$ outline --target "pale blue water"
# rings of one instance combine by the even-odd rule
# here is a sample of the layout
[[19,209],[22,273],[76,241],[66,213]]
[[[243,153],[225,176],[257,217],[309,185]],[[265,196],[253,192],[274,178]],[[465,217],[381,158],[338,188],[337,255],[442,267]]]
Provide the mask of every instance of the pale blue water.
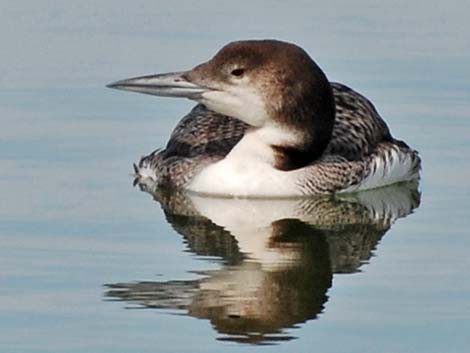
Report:
[[[470,317],[470,201],[470,47],[469,4],[462,0],[446,2],[428,1],[395,1],[385,5],[376,1],[332,2],[325,4],[256,1],[225,3],[214,1],[181,1],[176,4],[157,1],[88,1],[72,2],[38,1],[0,2],[0,352],[238,352],[242,351],[297,352],[469,352]],[[237,235],[237,243],[221,229],[206,223],[191,228],[194,217],[171,219],[178,232],[167,222],[159,204],[132,186],[132,164],[139,156],[163,145],[176,121],[193,106],[191,102],[115,92],[104,87],[110,81],[142,74],[186,69],[210,57],[220,46],[233,39],[268,37],[289,40],[306,48],[331,79],[346,83],[372,99],[394,133],[420,151],[423,161],[420,206],[412,214],[385,228],[341,228],[342,219],[327,225],[317,221],[312,229],[303,224],[278,223],[276,231],[288,239],[276,240],[267,248],[255,243],[271,222],[250,224],[249,231],[231,228],[224,216],[232,206],[197,205],[213,222]],[[264,257],[248,262],[240,252],[262,249]],[[263,213],[265,205],[250,205],[253,215]],[[151,286],[141,293],[137,282],[148,281]],[[350,240],[359,233],[370,237],[361,242]],[[326,205],[326,210],[335,210],[342,205]],[[275,219],[276,208],[265,212]],[[362,256],[342,257],[348,251]],[[244,318],[255,318],[251,327]],[[260,336],[261,324],[268,333]]]

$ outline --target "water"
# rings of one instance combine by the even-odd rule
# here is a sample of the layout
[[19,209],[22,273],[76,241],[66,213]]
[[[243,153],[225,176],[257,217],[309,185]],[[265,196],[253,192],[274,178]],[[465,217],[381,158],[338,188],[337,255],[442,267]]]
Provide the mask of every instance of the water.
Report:
[[[469,197],[470,109],[470,33],[467,2],[394,2],[389,6],[366,0],[347,5],[335,0],[324,4],[252,1],[248,4],[209,1],[168,3],[155,1],[113,1],[65,3],[52,1],[3,2],[0,13],[0,78],[0,352],[217,352],[223,351],[419,352],[467,352],[470,323]],[[190,109],[192,102],[128,94],[103,88],[113,80],[148,73],[185,69],[210,57],[221,45],[235,38],[280,38],[298,43],[311,53],[330,78],[348,84],[372,99],[396,136],[408,142],[420,151],[424,168],[419,190],[408,184],[346,200],[313,199],[306,203],[187,200],[179,195],[148,195],[132,187],[131,164],[142,154],[164,144],[177,119]]]

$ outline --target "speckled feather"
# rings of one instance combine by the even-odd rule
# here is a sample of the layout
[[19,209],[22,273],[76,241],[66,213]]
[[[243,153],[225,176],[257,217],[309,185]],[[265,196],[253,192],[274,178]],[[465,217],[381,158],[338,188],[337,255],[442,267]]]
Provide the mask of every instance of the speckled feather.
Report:
[[[394,139],[391,135],[387,126],[369,100],[348,87],[338,83],[331,83],[336,105],[336,115],[331,140],[322,156],[309,165],[289,172],[296,176],[294,181],[298,188],[299,194],[326,193],[348,190],[352,190],[381,166],[385,168],[394,159],[409,159],[411,165],[410,174],[418,174],[420,167],[420,160],[417,153],[402,142]],[[181,120],[174,130],[165,149],[157,151],[141,159],[135,172],[142,177],[148,176],[156,180],[159,185],[178,188],[185,187],[203,168],[224,158],[241,139],[249,126],[241,121],[211,111],[200,104]]]

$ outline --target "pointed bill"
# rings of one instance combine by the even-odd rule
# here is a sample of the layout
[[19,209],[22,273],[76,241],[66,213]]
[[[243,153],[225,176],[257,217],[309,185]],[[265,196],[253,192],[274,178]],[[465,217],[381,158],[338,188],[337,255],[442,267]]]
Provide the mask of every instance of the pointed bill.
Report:
[[208,88],[200,86],[189,81],[186,77],[187,71],[179,72],[142,76],[118,81],[107,85],[107,87],[117,89],[165,97],[182,97],[192,99],[198,99],[201,95],[203,93],[209,90]]

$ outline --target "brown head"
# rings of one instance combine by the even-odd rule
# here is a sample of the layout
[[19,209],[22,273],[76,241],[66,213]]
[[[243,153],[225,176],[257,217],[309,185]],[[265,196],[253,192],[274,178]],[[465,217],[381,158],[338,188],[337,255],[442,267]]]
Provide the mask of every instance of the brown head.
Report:
[[199,102],[216,112],[242,120],[256,129],[266,128],[277,132],[266,138],[275,152],[286,157],[295,165],[304,165],[321,155],[330,139],[335,115],[335,106],[332,91],[326,76],[305,51],[294,44],[272,40],[251,40],[232,42],[225,46],[209,61],[199,65],[189,71],[139,77],[114,83],[109,87],[162,96],[185,97]]

